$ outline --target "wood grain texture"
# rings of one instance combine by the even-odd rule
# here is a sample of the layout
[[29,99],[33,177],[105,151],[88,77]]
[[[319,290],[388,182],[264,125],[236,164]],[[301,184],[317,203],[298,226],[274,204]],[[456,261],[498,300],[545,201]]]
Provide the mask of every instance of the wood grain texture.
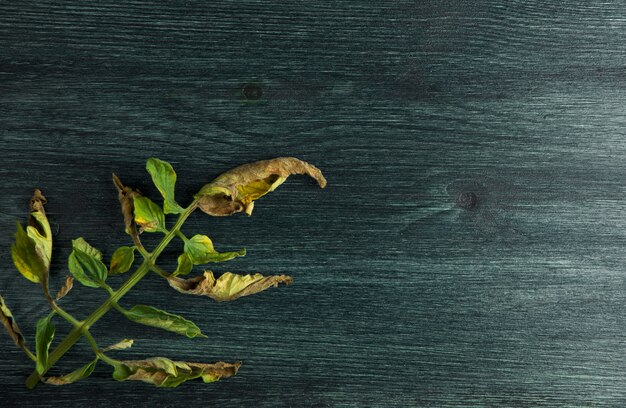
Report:
[[[208,218],[193,215],[186,231],[210,234],[219,250],[247,248],[249,255],[214,270],[291,273],[296,283],[226,305],[174,294],[158,277],[149,277],[123,299],[125,306],[151,299],[152,304],[191,319],[210,335],[208,340],[189,340],[132,324],[111,312],[92,329],[103,346],[131,336],[137,347],[119,354],[135,359],[155,355],[202,361],[241,360],[245,363],[237,377],[215,384],[188,383],[174,391],[111,381],[109,367],[99,366],[89,380],[66,387],[41,386],[29,393],[22,382],[33,366],[5,335],[0,335],[1,406],[83,406],[356,407],[457,406],[623,406],[626,402],[625,158],[626,154],[626,10],[621,2],[555,1],[493,1],[298,2],[248,1],[200,2],[2,2],[0,11],[0,290],[32,345],[36,318],[46,312],[44,298],[13,269],[8,250],[16,221],[24,219],[31,190],[37,186],[47,195],[55,236],[52,287],[62,285],[72,239],[82,235],[109,255],[125,240],[110,174],[114,170],[124,181],[156,196],[143,167],[147,157],[156,156],[171,162],[179,174],[178,196],[191,197],[198,187],[222,171],[248,161],[290,154],[320,166],[330,183],[322,192],[305,178],[294,178],[257,204],[253,217]],[[88,288],[76,288],[63,302],[69,311],[84,317],[104,295]],[[81,343],[58,364],[64,373],[87,361],[91,350]],[[247,83],[260,88],[261,98],[249,101],[241,91]],[[174,266],[176,249],[164,253],[164,267]]]

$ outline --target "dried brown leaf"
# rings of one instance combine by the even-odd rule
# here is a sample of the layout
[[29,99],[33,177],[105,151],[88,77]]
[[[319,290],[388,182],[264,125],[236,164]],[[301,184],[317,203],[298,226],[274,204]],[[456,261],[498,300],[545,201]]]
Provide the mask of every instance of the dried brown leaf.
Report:
[[63,376],[53,377],[49,377],[42,379],[46,384],[57,385],[65,385],[70,384],[88,377],[94,370],[99,359],[97,358],[86,365],[68,374]]
[[222,174],[210,183],[204,186],[196,196],[199,208],[207,214],[215,216],[225,216],[244,211],[251,216],[255,200],[272,191],[285,181],[291,174],[306,174],[315,179],[323,189],[326,185],[326,180],[318,168],[308,163],[293,157],[281,157],[274,159],[245,164]]
[[[40,212],[45,215],[44,205],[47,203],[47,199],[43,195],[39,189],[35,189],[33,195],[30,200],[29,207],[31,212],[35,211],[36,212]],[[39,227],[36,220],[35,221],[32,217],[29,221],[29,225],[33,226],[37,228]]]
[[213,364],[193,363],[174,361],[161,357],[150,358],[150,359],[134,361],[121,361],[115,368],[113,376],[115,380],[121,381],[130,380],[146,382],[161,387],[175,387],[186,381],[197,378],[201,378],[206,383],[215,382],[222,378],[226,378],[234,376],[242,363],[232,363],[218,362]]
[[25,340],[10,310],[6,305],[1,295],[0,297],[0,319],[6,330],[17,346],[21,348],[26,351]]
[[57,301],[61,299],[67,295],[71,290],[73,287],[73,282],[74,280],[72,276],[68,275],[62,287],[61,287],[56,295],[56,299]]
[[137,232],[134,220],[134,197],[138,197],[142,195],[138,191],[134,190],[130,187],[124,186],[120,179],[113,173],[113,182],[118,191],[118,198],[120,202],[125,224],[125,232],[133,237],[137,237]]
[[203,275],[188,279],[184,279],[176,277],[171,277],[168,279],[170,286],[182,293],[203,296],[207,296],[219,302],[226,301],[231,301],[236,299],[263,291],[271,287],[277,287],[280,283],[289,284],[293,281],[291,277],[286,275],[264,276],[260,274],[248,275],[238,275],[230,272],[226,272],[216,279],[211,271],[205,271]]

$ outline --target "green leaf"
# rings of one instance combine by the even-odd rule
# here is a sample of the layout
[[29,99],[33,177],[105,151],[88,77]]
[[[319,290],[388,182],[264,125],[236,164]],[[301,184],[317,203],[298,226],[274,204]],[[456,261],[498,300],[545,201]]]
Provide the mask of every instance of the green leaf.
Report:
[[54,325],[52,325],[51,320],[52,314],[39,320],[36,326],[36,371],[41,374],[46,370],[48,362],[48,353],[50,345],[54,337],[55,331]]
[[80,250],[85,253],[99,260],[102,260],[102,253],[97,249],[91,246],[84,238],[80,237],[72,241],[73,248]]
[[226,301],[231,301],[236,299],[263,291],[271,287],[276,287],[280,284],[292,284],[292,277],[284,275],[265,276],[260,274],[248,275],[240,275],[229,272],[223,273],[220,277],[216,279],[211,271],[205,271],[203,276],[199,276],[186,280],[179,278],[171,277],[167,280],[173,288],[182,293],[187,294],[203,296],[207,296],[219,302]]
[[18,347],[22,348],[22,350],[27,351],[25,339],[14,318],[10,310],[6,305],[1,295],[0,298],[0,319],[7,331],[10,336]]
[[239,256],[245,256],[246,252],[244,248],[240,251],[219,253],[214,248],[211,239],[205,235],[195,235],[184,243],[184,250],[193,264],[196,265],[212,262],[223,262]]
[[37,253],[35,243],[27,234],[21,224],[18,223],[15,235],[15,240],[12,244],[11,249],[11,255],[15,266],[18,270],[25,278],[34,283],[39,283],[43,275],[47,270],[46,266]]
[[112,256],[110,264],[109,273],[112,274],[119,274],[127,272],[131,267],[134,260],[134,255],[135,247],[123,246],[116,249]]
[[140,227],[142,231],[151,232],[155,232],[160,230],[164,230],[165,226],[163,210],[155,203],[146,197],[137,196],[133,198],[134,206],[134,220]]
[[187,254],[185,253],[184,253],[180,255],[179,254],[177,267],[173,274],[171,275],[175,276],[180,275],[185,275],[189,274],[192,270],[193,268],[193,264],[191,260]]
[[192,322],[180,316],[173,314],[164,311],[150,306],[142,305],[136,305],[131,309],[123,312],[128,319],[137,323],[159,328],[179,334],[187,336],[188,338],[201,337],[207,337],[201,333],[200,328]]
[[115,366],[113,378],[118,381],[124,381],[128,380],[141,381],[152,384],[158,387],[175,387],[189,380],[200,378],[206,383],[214,382],[224,378],[233,377],[237,372],[242,363],[232,363],[218,362],[213,364],[191,363],[176,361],[161,357],[150,358],[150,359],[135,361],[121,361],[119,365]]
[[184,210],[181,206],[176,203],[174,194],[176,179],[176,173],[169,163],[156,158],[149,158],[146,164],[146,169],[150,174],[155,185],[160,192],[164,199],[164,206],[163,206],[165,214],[177,214],[183,212]]
[[44,383],[55,385],[65,385],[70,384],[82,379],[89,377],[94,370],[99,359],[97,358],[85,366],[84,366],[66,375],[59,377],[48,377],[44,379]]
[[68,259],[68,267],[74,278],[84,285],[90,287],[100,287],[105,281],[107,277],[107,268],[101,260],[101,253],[89,245],[81,238],[73,241],[73,250]]
[[254,201],[277,188],[292,174],[306,174],[315,179],[323,189],[326,185],[326,180],[319,169],[308,163],[293,157],[282,157],[274,159],[245,164],[223,173],[210,183],[205,185],[194,197],[198,200],[198,206],[204,212],[213,216],[227,216],[242,211],[251,216],[254,206]]

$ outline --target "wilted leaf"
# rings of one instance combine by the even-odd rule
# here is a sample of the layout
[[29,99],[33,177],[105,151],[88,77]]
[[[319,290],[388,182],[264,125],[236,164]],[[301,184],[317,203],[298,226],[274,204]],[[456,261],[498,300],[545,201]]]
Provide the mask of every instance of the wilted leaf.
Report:
[[109,273],[112,274],[119,274],[127,272],[131,267],[134,260],[134,247],[123,246],[116,249],[112,256],[110,264]]
[[214,382],[224,378],[232,377],[236,374],[241,364],[239,363],[231,363],[219,362],[212,364],[193,363],[174,361],[161,357],[156,357],[147,360],[131,361],[122,361],[115,369],[113,375],[114,379],[120,381],[130,380],[141,381],[155,385],[159,387],[175,387],[189,380],[200,378],[206,383]]
[[101,260],[101,255],[99,251],[87,244],[85,240],[81,238],[73,241],[73,250],[68,259],[68,267],[73,276],[82,284],[89,287],[100,287],[105,281],[107,277],[107,268]]
[[26,351],[25,340],[10,310],[6,305],[1,295],[0,298],[0,319],[2,322],[8,333],[18,347],[19,347]]
[[286,275],[264,276],[260,274],[248,275],[238,275],[230,272],[226,272],[216,279],[211,271],[205,271],[204,275],[185,280],[180,278],[171,277],[167,280],[173,288],[182,293],[203,296],[207,296],[219,302],[226,301],[231,301],[241,297],[257,293],[272,287],[276,287],[281,283],[288,284],[292,283],[292,278]]
[[174,271],[172,275],[174,276],[181,275],[185,275],[189,274],[192,270],[193,268],[193,264],[191,260],[187,254],[183,253],[184,254],[179,255],[178,260],[177,267],[175,271]]
[[37,254],[35,243],[26,233],[21,224],[18,223],[15,235],[15,240],[12,244],[11,249],[12,258],[15,266],[22,275],[30,281],[36,283],[40,283],[44,273],[47,273],[47,268],[43,261]]
[[133,237],[137,237],[137,231],[134,222],[134,198],[141,196],[141,194],[129,187],[123,185],[120,179],[113,173],[113,181],[118,191],[118,198],[120,202],[125,224],[125,232]]
[[244,211],[250,216],[253,209],[254,201],[277,188],[281,184],[292,174],[307,174],[316,180],[323,189],[327,183],[319,169],[308,163],[292,157],[282,157],[269,160],[246,164],[235,168],[219,176],[213,181],[203,187],[195,197],[198,201],[199,208],[207,214],[215,216],[225,216]]
[[84,238],[80,237],[72,241],[72,245],[74,249],[77,249],[85,253],[90,256],[102,261],[102,252],[92,246],[84,239]]
[[137,305],[129,310],[124,311],[124,315],[130,320],[145,325],[159,328],[179,334],[187,336],[188,338],[201,337],[207,337],[201,331],[199,327],[192,322],[180,316],[173,314],[164,311],[150,306],[142,305]]
[[49,270],[52,247],[52,236],[50,226],[46,217],[44,207],[46,200],[38,189],[36,189],[30,201],[30,209],[29,224],[25,231],[22,225],[18,223],[14,241],[11,247],[11,254],[13,262],[20,273],[25,277],[32,282],[37,283],[47,280],[48,269]]
[[115,344],[109,346],[101,350],[104,352],[116,350],[121,350],[129,348],[134,344],[134,340],[130,339],[125,339]]
[[165,227],[163,210],[155,203],[146,197],[134,197],[134,216],[135,223],[140,226],[140,232],[146,231],[147,232],[156,232]]
[[45,267],[47,272],[49,270],[52,248],[52,236],[51,229],[44,210],[44,205],[47,201],[40,190],[36,189],[30,201],[30,209],[29,226],[27,226],[27,235],[35,242],[35,250]]
[[43,318],[38,321],[36,327],[36,371],[41,374],[46,370],[48,361],[48,353],[50,345],[54,337],[55,329],[54,325],[52,325],[51,320],[52,315]]
[[58,377],[48,377],[43,380],[45,383],[55,385],[65,385],[70,384],[82,379],[86,378],[91,375],[94,370],[99,359],[97,358],[85,366],[84,366],[66,375]]
[[174,194],[176,179],[176,174],[172,167],[169,163],[156,158],[149,158],[146,164],[146,169],[150,174],[155,185],[162,195],[164,199],[164,204],[163,208],[165,214],[177,214],[182,212],[183,208],[176,203]]
[[221,262],[229,260],[239,256],[245,256],[246,253],[245,248],[239,251],[218,253],[214,248],[211,239],[204,235],[196,235],[184,243],[184,250],[193,264],[197,265],[212,262]]
[[73,279],[69,274],[66,278],[64,285],[60,288],[56,296],[56,300],[58,301],[59,300],[68,294],[73,287]]

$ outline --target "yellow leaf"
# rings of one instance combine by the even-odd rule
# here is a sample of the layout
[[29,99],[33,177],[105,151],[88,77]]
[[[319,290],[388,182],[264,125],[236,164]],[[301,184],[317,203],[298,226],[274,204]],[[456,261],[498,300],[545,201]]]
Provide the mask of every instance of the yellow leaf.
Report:
[[47,277],[50,263],[52,248],[52,236],[50,226],[45,214],[45,211],[43,206],[46,201],[40,190],[36,189],[30,201],[30,210],[29,225],[26,230],[18,223],[15,235],[15,240],[12,245],[11,250],[12,259],[19,272],[31,282],[38,283]]

